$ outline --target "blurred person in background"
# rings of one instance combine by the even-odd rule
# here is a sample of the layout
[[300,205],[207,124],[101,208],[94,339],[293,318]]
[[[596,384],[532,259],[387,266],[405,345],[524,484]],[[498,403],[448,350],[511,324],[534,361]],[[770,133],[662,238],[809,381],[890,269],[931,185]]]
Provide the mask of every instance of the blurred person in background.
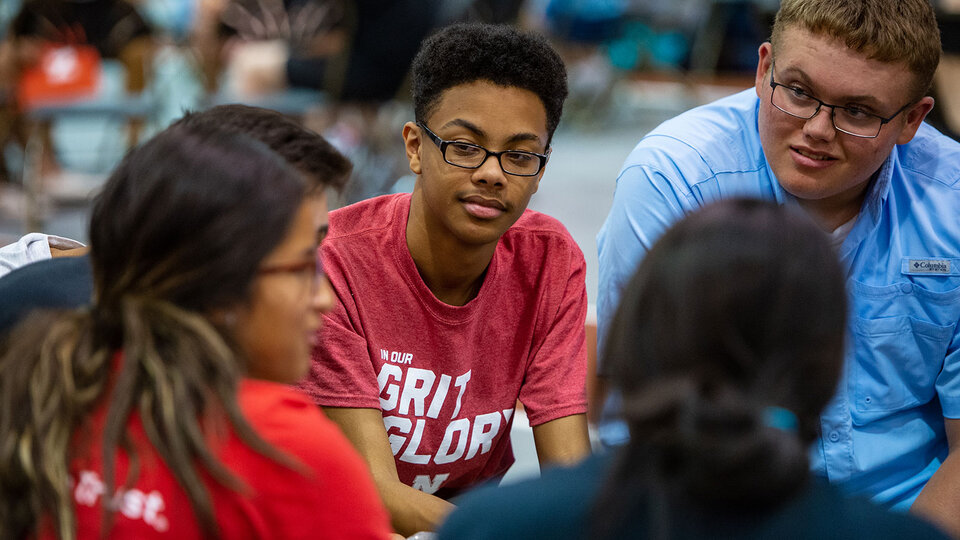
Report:
[[760,45],[754,88],[689,111],[660,125],[642,139],[625,162],[618,179],[612,208],[598,237],[600,271],[598,317],[600,336],[607,332],[620,292],[653,242],[675,221],[708,202],[733,196],[752,196],[802,208],[815,219],[838,251],[852,298],[851,344],[846,353],[847,376],[819,419],[821,436],[810,457],[814,471],[851,494],[864,495],[891,509],[920,512],[960,537],[960,458],[951,450],[960,444],[960,317],[960,145],[923,122],[935,103],[928,93],[941,56],[941,40],[934,12],[928,0],[783,0],[777,14],[770,41]]
[[930,525],[912,517],[890,513],[862,498],[848,498],[824,480],[810,477],[807,450],[819,434],[819,414],[833,394],[842,372],[846,307],[843,272],[828,241],[804,212],[757,200],[733,199],[706,206],[676,223],[652,247],[625,288],[606,342],[604,365],[623,399],[623,416],[632,434],[628,443],[611,454],[598,455],[573,468],[546,471],[541,479],[469,493],[440,530],[440,539],[700,539],[705,538],[918,539],[946,538]]
[[[0,338],[31,310],[42,307],[79,307],[89,305],[93,286],[89,258],[83,255],[88,248],[58,249],[68,240],[31,232],[15,243],[0,248]],[[272,110],[237,104],[217,106],[203,111],[187,113],[174,123],[197,128],[218,128],[228,132],[246,135],[266,145],[300,173],[307,183],[310,197],[316,200],[318,211],[326,213],[329,192],[340,192],[350,178],[351,162],[320,135],[304,127],[296,120]]]
[[[25,115],[31,105],[48,101],[64,102],[95,95],[99,84],[101,60],[117,60],[123,67],[125,91],[132,94],[141,93],[149,82],[155,44],[152,30],[134,6],[126,0],[25,0],[18,13],[11,22],[0,48],[0,96],[9,115],[7,136],[25,148],[31,127]],[[43,120],[38,126],[45,150],[40,163],[42,176],[54,176],[61,171],[53,150],[50,120]],[[129,142],[135,145],[142,125],[142,120],[134,119],[130,121]]]
[[119,164],[96,201],[89,226],[95,298],[91,309],[33,316],[15,329],[0,358],[0,532],[3,538],[198,537],[390,538],[389,522],[364,463],[336,427],[305,397],[288,386],[304,376],[321,316],[335,301],[317,258],[317,242],[324,229],[326,213],[319,199],[308,196],[305,179],[260,142],[215,128],[185,124],[172,126],[130,154]]

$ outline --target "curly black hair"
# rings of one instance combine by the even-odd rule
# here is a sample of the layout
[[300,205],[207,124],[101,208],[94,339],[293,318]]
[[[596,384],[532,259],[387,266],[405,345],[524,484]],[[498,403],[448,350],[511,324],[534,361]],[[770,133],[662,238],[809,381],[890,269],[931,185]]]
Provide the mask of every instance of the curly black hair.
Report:
[[416,119],[422,122],[438,103],[444,91],[455,86],[481,80],[487,80],[504,87],[518,87],[531,91],[539,97],[545,107],[547,118],[548,144],[559,122],[564,102],[568,94],[566,70],[562,59],[544,37],[535,33],[521,31],[512,26],[471,23],[447,26],[424,40],[412,66],[412,93]]

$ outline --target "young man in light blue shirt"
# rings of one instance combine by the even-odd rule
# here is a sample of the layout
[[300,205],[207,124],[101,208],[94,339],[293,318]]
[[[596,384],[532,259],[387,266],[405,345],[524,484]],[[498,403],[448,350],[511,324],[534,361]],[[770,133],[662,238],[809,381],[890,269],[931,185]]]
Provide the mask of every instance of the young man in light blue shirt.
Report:
[[600,260],[599,329],[602,335],[616,307],[620,290],[647,249],[674,220],[709,201],[735,196],[752,196],[801,206],[831,235],[846,269],[852,308],[845,373],[834,400],[821,417],[821,439],[812,450],[815,471],[856,494],[865,494],[885,506],[924,514],[958,536],[960,532],[960,451],[949,452],[960,444],[960,169],[960,145],[922,122],[934,103],[927,93],[941,53],[937,22],[927,0],[783,0],[770,41],[760,46],[755,88],[680,115],[647,134],[628,157],[619,176],[613,206],[598,239]]

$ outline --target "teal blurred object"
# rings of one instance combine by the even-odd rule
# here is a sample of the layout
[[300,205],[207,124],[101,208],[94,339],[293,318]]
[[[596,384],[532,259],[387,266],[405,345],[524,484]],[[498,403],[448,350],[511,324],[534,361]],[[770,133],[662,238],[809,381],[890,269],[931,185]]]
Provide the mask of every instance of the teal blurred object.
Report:
[[622,70],[632,70],[648,68],[672,70],[682,69],[687,62],[690,52],[690,44],[688,39],[680,30],[674,29],[658,30],[640,21],[632,21],[624,24],[621,36],[611,42],[607,47],[607,54],[612,66]]
[[142,0],[137,6],[142,15],[153,28],[170,37],[176,42],[184,42],[188,36],[195,15],[197,0]]

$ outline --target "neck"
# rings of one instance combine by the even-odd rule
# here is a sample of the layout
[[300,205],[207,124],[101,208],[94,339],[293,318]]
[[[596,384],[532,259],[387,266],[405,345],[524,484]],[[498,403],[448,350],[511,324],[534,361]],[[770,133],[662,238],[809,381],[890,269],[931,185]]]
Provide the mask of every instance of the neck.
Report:
[[810,200],[798,199],[800,206],[815,219],[818,225],[826,232],[832,232],[858,215],[866,195],[867,191],[873,180],[872,179],[852,189],[829,198],[820,200]]
[[497,244],[470,245],[461,242],[448,233],[442,224],[429,222],[425,212],[421,212],[423,201],[416,200],[416,193],[412,202],[406,229],[406,241],[407,247],[422,279],[437,299],[449,305],[463,306],[478,295]]

